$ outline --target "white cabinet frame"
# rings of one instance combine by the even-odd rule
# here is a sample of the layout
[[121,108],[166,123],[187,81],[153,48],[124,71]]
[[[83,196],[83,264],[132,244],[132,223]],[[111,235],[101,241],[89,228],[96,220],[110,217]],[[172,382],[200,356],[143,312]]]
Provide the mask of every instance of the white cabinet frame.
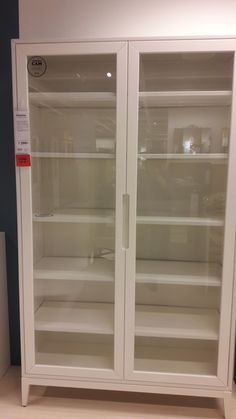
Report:
[[189,385],[215,386],[217,387],[230,385],[232,378],[232,371],[229,372],[228,364],[232,365],[234,352],[233,345],[235,330],[235,314],[232,315],[233,287],[234,279],[236,216],[236,189],[234,183],[236,172],[235,162],[236,158],[236,102],[235,98],[236,90],[236,67],[234,63],[232,98],[231,125],[231,136],[229,157],[225,231],[222,283],[220,331],[219,336],[219,347],[217,376],[182,375],[152,372],[134,371],[135,300],[136,225],[137,177],[138,133],[139,72],[139,59],[141,53],[170,53],[235,51],[236,47],[235,41],[213,40],[178,40],[174,41],[165,40],[161,41],[131,41],[129,46],[128,107],[128,141],[127,192],[130,196],[130,246],[127,252],[126,278],[130,279],[126,283],[126,333],[125,338],[126,352],[125,365],[126,379],[153,382]]
[[[116,219],[115,314],[115,347],[114,371],[82,368],[59,367],[35,364],[33,280],[32,221],[31,188],[31,172],[29,168],[16,168],[18,221],[20,293],[21,337],[22,365],[22,404],[27,405],[30,385],[47,385],[88,388],[136,391],[169,394],[196,395],[210,397],[228,397],[232,389],[236,314],[236,305],[232,302],[236,300],[235,273],[236,192],[234,182],[236,175],[236,66],[234,65],[232,100],[231,135],[228,174],[222,294],[218,366],[217,376],[211,376],[146,372],[134,372],[135,269],[136,253],[136,196],[137,172],[139,53],[211,52],[228,51],[236,52],[236,39],[230,39],[172,39],[130,41],[84,42],[24,43],[20,41],[13,41],[12,48],[14,109],[28,110],[27,56],[38,55],[64,55],[117,53],[117,141],[116,174]],[[124,197],[129,194],[128,248],[123,239]]]
[[48,55],[52,56],[59,55],[80,55],[117,54],[117,84],[116,89],[117,93],[116,106],[116,197],[115,246],[116,250],[115,261],[115,284],[114,343],[114,370],[85,368],[59,367],[47,365],[37,365],[35,361],[34,322],[33,259],[32,205],[31,176],[31,171],[30,167],[16,168],[17,186],[17,200],[18,218],[20,289],[21,303],[21,339],[22,363],[24,374],[57,375],[74,377],[111,379],[123,377],[124,319],[124,280],[125,250],[123,246],[122,224],[123,220],[123,196],[126,192],[126,124],[127,112],[126,108],[127,98],[127,44],[123,42],[101,42],[95,43],[27,44],[13,44],[13,52],[14,110],[29,110],[28,94],[27,57],[37,55]]

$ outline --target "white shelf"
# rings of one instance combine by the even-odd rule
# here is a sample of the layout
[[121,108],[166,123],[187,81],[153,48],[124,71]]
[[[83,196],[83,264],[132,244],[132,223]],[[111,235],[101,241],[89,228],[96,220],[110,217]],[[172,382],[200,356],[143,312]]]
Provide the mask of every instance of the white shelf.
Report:
[[[141,160],[169,160],[194,161],[204,161],[211,162],[218,161],[222,162],[222,161],[226,162],[228,158],[228,154],[224,153],[219,153],[185,154],[163,153],[156,154],[152,153],[139,153],[137,157]],[[59,158],[66,159],[64,158],[73,159],[115,159],[115,153],[92,153],[62,152],[32,152],[31,155],[34,158]]]
[[182,338],[208,340],[218,340],[219,315],[216,309],[198,309],[173,307],[138,305],[136,307],[136,313],[135,332],[136,336],[162,337],[169,338]]
[[[162,337],[169,338],[179,338],[209,340],[218,340],[218,331],[219,315],[216,310],[182,308],[176,307],[162,307],[141,305],[136,306],[136,319],[135,332],[136,336]],[[113,311],[114,307],[112,304],[46,301],[39,308],[35,314],[35,331],[64,332],[77,333],[114,334],[114,315]]]
[[142,284],[151,283],[155,284],[178,285],[207,286],[205,287],[214,286],[221,286],[221,269],[220,265],[200,262],[165,261],[147,260],[136,260],[136,283]]
[[[146,260],[137,260],[136,273],[136,283],[143,283],[172,284],[189,285],[212,286],[221,286],[221,270],[220,265],[197,262],[164,261]],[[44,257],[35,265],[34,272],[34,279],[70,280],[101,281],[112,282],[114,279],[114,262],[103,258],[95,258],[92,260],[88,258],[64,257]]]
[[186,106],[225,106],[231,104],[232,96],[232,91],[167,91],[161,92],[151,91],[149,92],[140,92],[139,95],[140,101],[140,105],[149,106],[171,107]]
[[34,266],[34,279],[72,280],[99,281],[113,282],[114,278],[114,262],[112,261],[101,258],[95,258],[92,260],[88,258],[64,257],[44,257]]
[[208,375],[215,375],[216,373],[217,355],[215,351],[210,349],[200,349],[172,347],[145,346],[136,346],[135,351],[134,370],[139,371],[145,371],[165,373]]
[[115,154],[109,153],[73,153],[53,152],[32,152],[31,154],[33,158],[55,158],[82,159],[113,159],[115,158]]
[[[140,105],[157,106],[225,106],[231,104],[232,92],[230,91],[176,91],[170,92],[140,92]],[[115,107],[116,101],[116,95],[112,92],[31,92],[29,95],[30,103],[40,107],[53,107],[60,108],[67,107],[71,108],[76,107]]]
[[76,368],[80,367],[85,368],[93,368],[112,369],[114,368],[113,357],[113,349],[112,345],[98,344],[99,343],[92,344],[70,341],[47,340],[42,343],[39,349],[36,353],[36,362],[39,364],[50,365],[67,366]]
[[114,211],[110,210],[90,209],[85,209],[81,210],[62,210],[62,212],[42,215],[38,214],[33,214],[33,222],[45,222],[56,223],[60,222],[67,223],[93,223],[97,224],[98,223],[113,224],[115,219],[114,215]]
[[222,161],[226,162],[228,158],[228,154],[224,153],[205,153],[191,154],[187,154],[163,153],[155,154],[153,153],[139,153],[137,157],[141,160],[147,160],[151,159],[151,160],[155,159],[160,160],[171,160],[192,161],[190,162],[199,161],[204,161],[211,162],[218,161],[222,162]]
[[181,217],[161,216],[141,215],[137,215],[137,224],[141,224],[164,225],[187,226],[197,226],[216,227],[220,227],[224,226],[224,222],[222,219],[218,218],[214,218],[192,217]]
[[[45,222],[56,223],[60,222],[67,223],[104,223],[113,224],[115,220],[114,211],[110,210],[92,209],[78,209],[74,210],[61,210],[61,212],[52,213],[44,214],[33,214],[33,222]],[[137,224],[165,225],[186,226],[195,226],[216,227],[220,227],[224,226],[224,221],[220,218],[187,217],[158,216],[146,215],[137,215]]]
[[55,301],[45,301],[39,308],[35,314],[35,330],[40,331],[66,332],[77,333],[114,334],[114,312],[113,314],[114,307],[112,304],[92,303],[67,302]]
[[86,107],[115,107],[116,103],[116,97],[115,93],[111,92],[35,92],[29,93],[29,97],[30,103],[39,107],[48,107],[63,108]]

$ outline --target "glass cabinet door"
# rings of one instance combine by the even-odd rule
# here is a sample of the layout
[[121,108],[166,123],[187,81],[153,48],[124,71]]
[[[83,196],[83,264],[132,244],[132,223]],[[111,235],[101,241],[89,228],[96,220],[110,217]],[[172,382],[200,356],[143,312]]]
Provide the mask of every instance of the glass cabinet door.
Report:
[[219,354],[220,326],[224,251],[226,194],[229,155],[233,65],[233,52],[156,53],[148,52],[134,55],[139,69],[137,114],[136,145],[136,154],[133,175],[137,180],[137,189],[133,196],[135,201],[132,212],[135,218],[133,255],[136,261],[135,266],[128,268],[131,294],[135,295],[133,303],[135,314],[129,325],[132,332],[127,349],[130,364],[129,377],[174,382],[182,374],[184,382],[190,382],[190,375],[197,383],[200,376],[217,377]]
[[48,367],[56,374],[65,374],[64,368],[70,368],[70,374],[82,376],[113,376],[122,374],[122,352],[119,348],[123,343],[123,305],[119,295],[123,292],[124,275],[122,270],[124,253],[121,245],[120,226],[122,222],[121,203],[125,187],[122,168],[125,158],[125,142],[122,134],[125,129],[126,119],[124,105],[126,69],[125,48],[117,55],[115,46],[112,52],[56,55],[48,53],[39,56],[33,55],[27,56],[28,82],[28,95],[30,122],[32,167],[31,171],[32,213],[26,223],[32,223],[33,273],[33,320],[32,324],[33,344],[33,362],[40,372],[48,373]]

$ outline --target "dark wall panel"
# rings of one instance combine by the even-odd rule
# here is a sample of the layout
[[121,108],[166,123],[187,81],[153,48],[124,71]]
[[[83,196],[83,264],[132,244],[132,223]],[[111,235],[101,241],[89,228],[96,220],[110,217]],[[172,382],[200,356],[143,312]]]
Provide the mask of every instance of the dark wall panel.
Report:
[[12,113],[12,92],[11,69],[11,44],[10,39],[19,37],[18,10],[18,0],[9,0],[1,3],[0,22],[0,231],[5,231],[6,235],[7,268],[8,278],[9,313],[10,329],[11,355],[11,361],[13,365],[20,364],[20,344],[19,321],[18,282],[17,236],[16,211],[15,175],[14,160],[13,118]]

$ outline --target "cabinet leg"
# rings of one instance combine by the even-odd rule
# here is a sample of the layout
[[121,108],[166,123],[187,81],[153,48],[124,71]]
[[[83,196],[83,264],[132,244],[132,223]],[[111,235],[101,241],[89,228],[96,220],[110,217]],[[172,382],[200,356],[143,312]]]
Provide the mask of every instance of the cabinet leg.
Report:
[[230,419],[230,407],[231,393],[229,392],[230,393],[225,393],[223,401],[224,411],[224,419]]
[[30,388],[30,384],[28,379],[24,378],[22,378],[21,383],[22,400],[22,405],[23,407],[27,406],[29,397]]

